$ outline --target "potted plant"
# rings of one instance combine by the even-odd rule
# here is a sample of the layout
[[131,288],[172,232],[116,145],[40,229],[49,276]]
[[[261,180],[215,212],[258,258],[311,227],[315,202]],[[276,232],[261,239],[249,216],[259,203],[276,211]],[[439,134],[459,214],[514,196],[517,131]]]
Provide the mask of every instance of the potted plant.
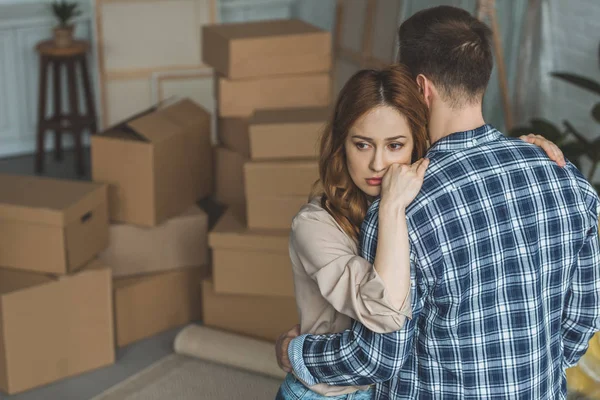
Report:
[[[577,130],[573,124],[566,120],[563,121],[564,128],[562,129],[543,119],[532,119],[529,126],[515,128],[508,134],[511,136],[518,136],[533,132],[540,134],[553,142],[559,146],[567,158],[580,169],[580,159],[585,156],[592,162],[587,178],[592,184],[597,169],[600,169],[600,136],[594,139],[588,139]],[[576,86],[584,90],[600,95],[600,82],[594,80],[580,75],[563,72],[552,72],[551,76]],[[600,123],[600,103],[596,103],[591,110],[591,116],[596,122]],[[596,184],[595,188],[600,195],[600,184]],[[598,50],[598,57],[600,62],[600,44]]]
[[72,44],[74,26],[72,23],[72,19],[80,15],[81,11],[79,8],[79,3],[75,2],[71,2],[64,0],[56,0],[51,3],[51,9],[59,24],[53,31],[54,37],[54,42],[56,46],[61,48],[68,47]]

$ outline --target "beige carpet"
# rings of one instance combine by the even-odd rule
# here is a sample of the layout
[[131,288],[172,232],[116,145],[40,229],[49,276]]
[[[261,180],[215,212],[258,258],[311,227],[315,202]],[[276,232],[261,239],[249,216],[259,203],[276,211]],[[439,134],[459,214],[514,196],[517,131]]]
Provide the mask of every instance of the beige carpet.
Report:
[[281,380],[186,356],[178,354],[172,354],[159,361],[146,369],[101,394],[91,400],[163,400],[167,399],[188,400],[229,400],[233,399],[258,400],[274,399],[281,382]]

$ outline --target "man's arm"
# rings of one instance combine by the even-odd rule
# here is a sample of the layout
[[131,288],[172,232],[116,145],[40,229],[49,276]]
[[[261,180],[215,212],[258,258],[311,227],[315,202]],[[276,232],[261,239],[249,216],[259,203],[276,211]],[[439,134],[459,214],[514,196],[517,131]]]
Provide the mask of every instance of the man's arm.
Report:
[[407,322],[401,331],[383,334],[373,333],[358,322],[354,322],[351,328],[341,333],[324,335],[302,335],[292,340],[288,349],[288,355],[295,374],[301,380],[309,386],[319,383],[344,386],[351,385],[365,385],[387,381],[396,376],[410,353],[416,319],[414,314],[413,319]]
[[578,254],[571,286],[566,296],[562,324],[564,368],[574,366],[587,349],[589,341],[594,333],[600,330],[600,249],[597,223],[589,231],[583,246]]
[[288,357],[294,372],[297,377],[309,386],[319,383],[344,386],[351,385],[366,385],[374,383],[387,381],[396,376],[412,351],[414,331],[422,308],[422,304],[416,282],[415,254],[411,247],[410,257],[411,261],[411,291],[412,319],[406,321],[405,326],[401,330],[390,333],[374,333],[355,320],[351,328],[341,333],[322,335],[302,335],[292,340],[287,348]]

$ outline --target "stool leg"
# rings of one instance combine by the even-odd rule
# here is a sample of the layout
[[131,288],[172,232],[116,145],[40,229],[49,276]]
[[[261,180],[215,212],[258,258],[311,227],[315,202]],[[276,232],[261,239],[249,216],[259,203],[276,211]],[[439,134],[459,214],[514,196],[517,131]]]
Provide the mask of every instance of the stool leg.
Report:
[[35,172],[40,174],[43,170],[44,164],[44,136],[45,132],[46,108],[47,84],[47,78],[48,58],[44,56],[40,56],[39,88],[38,109],[38,123],[36,141],[36,149]]
[[87,64],[87,60],[85,55],[80,57],[82,76],[86,105],[86,109],[87,115],[92,121],[91,128],[91,133],[93,134],[97,132],[97,120],[93,92],[91,87],[89,74]]
[[[54,78],[53,88],[54,92],[54,118],[56,122],[60,122],[62,119],[62,113],[61,70],[61,61],[57,59],[53,62],[54,70],[53,68]],[[55,132],[55,160],[59,161],[63,159],[62,142],[62,131],[58,128]]]
[[68,73],[68,85],[70,108],[70,118],[73,125],[75,125],[72,130],[75,142],[75,153],[77,173],[80,176],[84,175],[83,153],[81,136],[82,132],[79,121],[80,116],[79,112],[77,90],[75,60],[70,60],[66,62]]

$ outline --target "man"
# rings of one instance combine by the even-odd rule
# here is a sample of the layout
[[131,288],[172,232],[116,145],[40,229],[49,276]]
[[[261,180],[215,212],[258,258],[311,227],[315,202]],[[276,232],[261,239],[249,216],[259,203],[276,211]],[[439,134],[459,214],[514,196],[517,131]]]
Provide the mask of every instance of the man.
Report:
[[[502,398],[545,399],[566,397],[565,369],[578,361],[594,332],[600,330],[600,254],[598,232],[599,200],[594,190],[571,163],[562,168],[548,159],[538,147],[506,137],[483,121],[482,100],[493,67],[489,28],[462,9],[442,6],[418,12],[400,26],[400,62],[406,64],[415,78],[430,109],[429,134],[432,145],[426,157],[431,160],[421,192],[407,211],[411,251],[411,274],[413,317],[400,332],[375,334],[356,322],[345,332],[327,335],[298,335],[293,330],[278,340],[279,362],[286,368],[292,366],[296,375],[308,384],[363,385],[377,383],[376,399],[463,399]],[[370,207],[362,227],[361,240],[362,256],[373,262],[377,241],[378,199]]]

